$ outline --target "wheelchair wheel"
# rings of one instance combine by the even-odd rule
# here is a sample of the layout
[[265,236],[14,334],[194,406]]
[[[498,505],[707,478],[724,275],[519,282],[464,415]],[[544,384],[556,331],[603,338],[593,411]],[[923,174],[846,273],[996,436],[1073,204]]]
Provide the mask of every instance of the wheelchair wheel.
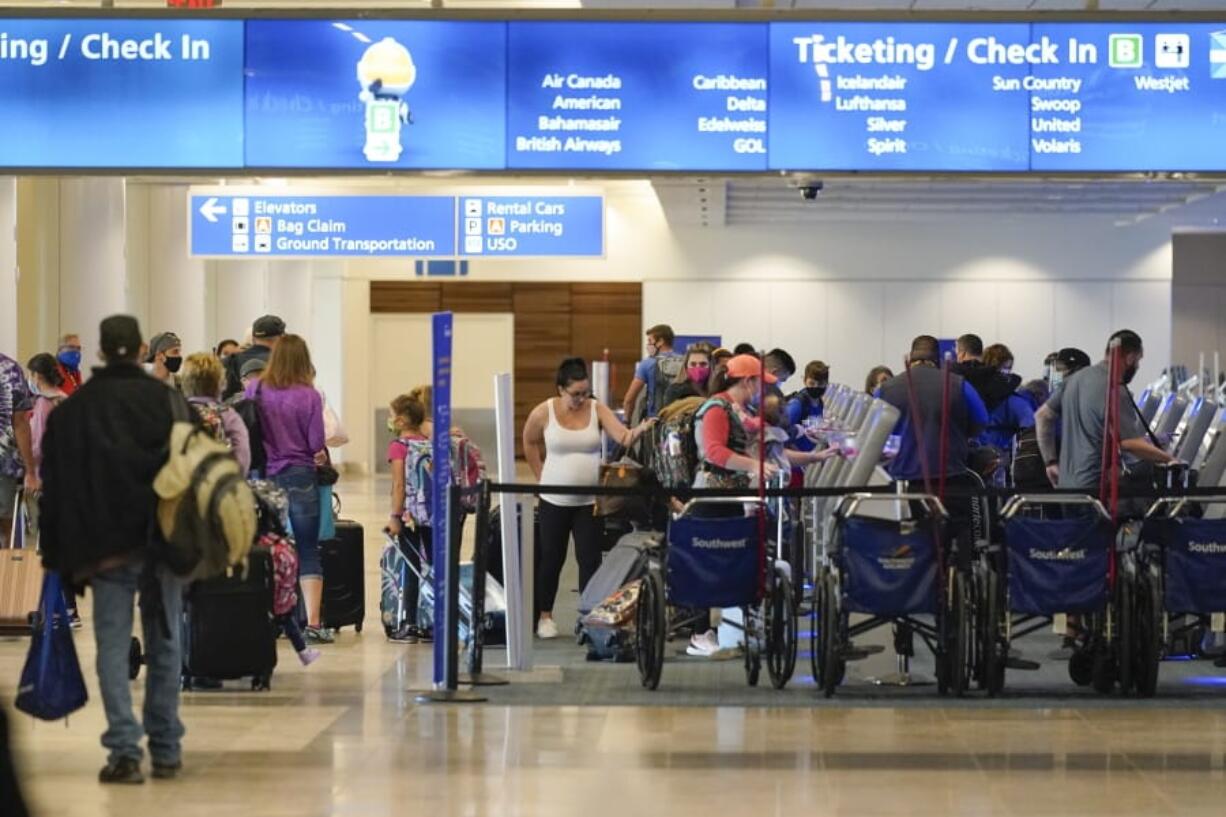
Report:
[[982,599],[982,612],[980,618],[980,654],[982,661],[981,689],[985,690],[989,696],[997,696],[1004,688],[1008,645],[1004,640],[1003,629],[1005,611],[1003,607],[1000,578],[996,572],[990,569],[985,572]]
[[842,654],[841,629],[841,608],[837,583],[833,574],[825,573],[819,589],[819,620],[816,627],[818,648],[815,652],[815,657],[820,654],[819,664],[821,669],[814,677],[826,698],[832,697],[838,685],[842,682],[845,670],[845,661]]
[[971,594],[967,575],[955,569],[952,573],[949,589],[950,594],[948,615],[946,622],[945,654],[943,660],[947,668],[946,676],[948,692],[957,697],[962,697],[968,688],[972,669],[973,614],[971,607]]
[[1093,651],[1088,647],[1080,647],[1073,652],[1069,659],[1068,672],[1071,680],[1078,686],[1089,686],[1094,678],[1095,657]]
[[747,685],[751,687],[756,687],[760,681],[765,634],[761,629],[764,622],[758,608],[750,607],[742,607],[743,627],[743,644],[744,666]]
[[653,563],[648,569],[643,578],[636,615],[636,660],[642,686],[650,690],[656,689],[660,681],[664,659],[665,641],[667,625],[663,579],[659,566]]
[[1116,678],[1121,694],[1130,694],[1134,684],[1136,663],[1136,609],[1134,595],[1135,584],[1133,576],[1122,570],[1117,577],[1116,594],[1116,616],[1117,626],[1115,635],[1114,654],[1116,662]]
[[792,584],[781,570],[776,576],[765,604],[765,644],[768,674],[775,690],[784,688],[794,673],[797,655],[797,619]]
[[803,520],[797,519],[793,528],[788,557],[788,561],[791,567],[792,595],[794,607],[798,611],[803,601],[806,576],[806,561],[805,557],[806,543],[806,532]]
[[1141,575],[1136,590],[1134,604],[1134,670],[1133,681],[1135,694],[1142,697],[1151,697],[1155,695],[1159,676],[1159,669],[1162,656],[1162,625],[1163,605],[1160,578],[1156,570],[1145,570]]

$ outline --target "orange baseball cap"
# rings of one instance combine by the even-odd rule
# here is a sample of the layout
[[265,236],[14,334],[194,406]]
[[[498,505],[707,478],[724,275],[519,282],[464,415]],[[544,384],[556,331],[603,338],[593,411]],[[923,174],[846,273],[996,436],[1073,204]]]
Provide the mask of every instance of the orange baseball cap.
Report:
[[733,356],[727,363],[727,372],[730,377],[739,378],[761,376],[769,384],[777,383],[777,377],[763,370],[761,360],[755,356],[746,354]]

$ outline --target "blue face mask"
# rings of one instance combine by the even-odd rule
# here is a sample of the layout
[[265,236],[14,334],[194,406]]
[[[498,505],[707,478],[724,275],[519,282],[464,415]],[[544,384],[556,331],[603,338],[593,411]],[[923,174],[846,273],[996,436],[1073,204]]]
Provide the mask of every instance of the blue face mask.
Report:
[[78,369],[81,361],[81,351],[74,349],[67,349],[59,352],[57,356],[57,360],[68,369],[73,370]]
[[1053,393],[1058,390],[1064,381],[1064,374],[1053,369],[1049,377],[1049,383],[1050,391]]

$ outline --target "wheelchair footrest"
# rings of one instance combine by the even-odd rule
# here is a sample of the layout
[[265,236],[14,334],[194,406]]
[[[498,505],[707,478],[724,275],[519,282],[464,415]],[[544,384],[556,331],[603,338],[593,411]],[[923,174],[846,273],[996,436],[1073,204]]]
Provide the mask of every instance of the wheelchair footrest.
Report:
[[862,646],[850,645],[843,649],[841,656],[845,661],[857,661],[866,659],[870,656],[884,652],[885,647],[882,645],[874,645]]
[[1035,661],[1013,656],[1009,656],[1006,660],[1006,668],[1015,670],[1032,671],[1038,671],[1041,667],[1040,663]]

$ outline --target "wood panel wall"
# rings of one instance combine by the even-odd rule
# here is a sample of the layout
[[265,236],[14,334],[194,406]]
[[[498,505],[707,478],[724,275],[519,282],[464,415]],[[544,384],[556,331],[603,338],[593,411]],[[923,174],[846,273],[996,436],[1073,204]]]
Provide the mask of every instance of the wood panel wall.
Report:
[[519,430],[533,407],[554,393],[554,375],[562,358],[577,355],[589,361],[602,359],[606,353],[613,367],[612,388],[615,408],[629,385],[635,364],[644,354],[641,320],[642,294],[640,283],[554,283],[371,281],[370,288],[370,312],[376,314],[399,313],[424,313],[448,310],[458,313],[510,313],[514,315],[516,423]]

